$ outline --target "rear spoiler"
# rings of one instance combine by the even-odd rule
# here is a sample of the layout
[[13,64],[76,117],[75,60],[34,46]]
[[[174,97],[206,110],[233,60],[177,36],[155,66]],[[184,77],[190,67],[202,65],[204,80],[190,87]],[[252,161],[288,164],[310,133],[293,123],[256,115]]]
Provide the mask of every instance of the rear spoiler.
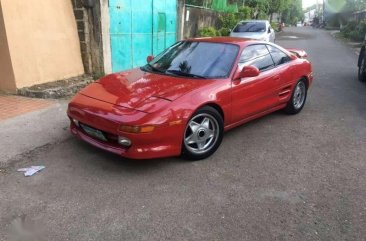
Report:
[[307,53],[303,50],[295,49],[287,49],[287,50],[295,55],[299,58],[306,58],[308,57]]

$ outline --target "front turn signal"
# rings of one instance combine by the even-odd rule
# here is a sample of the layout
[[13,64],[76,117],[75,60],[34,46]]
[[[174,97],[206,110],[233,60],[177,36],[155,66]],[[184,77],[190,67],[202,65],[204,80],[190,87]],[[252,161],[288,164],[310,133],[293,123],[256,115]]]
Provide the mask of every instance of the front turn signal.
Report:
[[155,126],[131,126],[123,125],[121,126],[120,126],[119,130],[123,132],[132,133],[149,133],[155,130]]

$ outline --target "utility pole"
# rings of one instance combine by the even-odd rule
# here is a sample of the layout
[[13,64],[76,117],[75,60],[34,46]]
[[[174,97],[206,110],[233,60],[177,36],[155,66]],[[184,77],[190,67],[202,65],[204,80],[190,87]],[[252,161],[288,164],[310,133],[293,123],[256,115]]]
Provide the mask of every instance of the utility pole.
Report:
[[323,0],[323,19],[322,19],[325,24],[326,22],[326,0]]

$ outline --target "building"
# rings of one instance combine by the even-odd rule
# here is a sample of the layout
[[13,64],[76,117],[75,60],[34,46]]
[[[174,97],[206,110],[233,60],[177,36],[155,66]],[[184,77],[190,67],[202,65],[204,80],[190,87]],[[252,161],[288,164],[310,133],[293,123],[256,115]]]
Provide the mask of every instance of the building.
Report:
[[72,5],[70,1],[64,0],[43,0],[41,3],[37,0],[0,0],[0,91],[6,92],[15,93],[17,89],[27,86],[73,77],[84,73],[75,20],[72,10]]
[[147,55],[156,55],[177,41],[177,1],[167,0],[44,0],[40,1],[34,0],[0,0],[0,91],[14,93],[20,88],[68,78],[84,74],[101,74],[115,72],[132,68],[145,64]]

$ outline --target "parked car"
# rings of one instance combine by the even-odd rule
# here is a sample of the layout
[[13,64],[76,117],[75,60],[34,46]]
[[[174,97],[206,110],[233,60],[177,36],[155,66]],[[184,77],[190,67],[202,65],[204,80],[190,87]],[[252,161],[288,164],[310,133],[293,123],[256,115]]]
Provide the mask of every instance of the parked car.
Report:
[[71,132],[79,138],[95,146],[131,159],[144,159],[183,155],[189,159],[203,159],[214,153],[221,143],[224,132],[249,121],[281,109],[290,114],[297,114],[303,109],[306,100],[308,89],[313,79],[311,63],[306,59],[306,51],[293,49],[287,50],[277,45],[267,42],[237,38],[211,38],[191,39],[178,42],[155,58],[148,56],[148,63],[143,67],[108,75],[82,89],[70,102],[67,113],[71,122]]
[[273,42],[275,41],[275,33],[274,29],[270,25],[269,21],[265,20],[246,20],[238,23],[231,32],[230,35],[232,37],[248,38],[262,41]]
[[303,23],[301,22],[297,22],[296,27],[303,27]]
[[366,82],[366,48],[366,36],[365,34],[364,42],[363,46],[361,48],[358,61],[358,79],[363,82]]

